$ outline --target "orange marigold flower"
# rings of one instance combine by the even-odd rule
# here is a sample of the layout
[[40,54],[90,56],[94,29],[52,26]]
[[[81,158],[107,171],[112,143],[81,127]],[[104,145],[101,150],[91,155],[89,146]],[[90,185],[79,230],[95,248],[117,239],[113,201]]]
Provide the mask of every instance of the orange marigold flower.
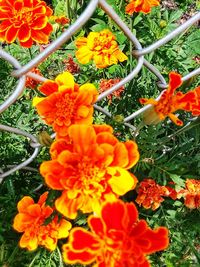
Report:
[[68,55],[68,58],[64,60],[63,61],[64,65],[65,63],[65,71],[67,71],[73,74],[79,73],[80,71],[80,66],[75,62],[74,61],[72,56],[70,55]]
[[48,19],[52,14],[52,10],[48,7],[44,1],[36,0],[16,0],[18,1],[10,0],[0,0],[0,40],[6,41],[8,43],[13,43],[17,38],[19,41],[21,46],[28,48],[32,46],[33,42],[43,43],[47,45],[49,36],[53,29],[51,24],[48,23]]
[[[116,79],[102,79],[100,82],[99,89],[100,87],[100,93],[101,93],[108,90],[109,89],[116,84],[122,80],[118,78],[114,78]],[[112,101],[113,96],[117,98],[121,98],[120,97],[125,88],[123,85],[121,88],[120,86],[120,88],[109,95],[106,97],[109,99],[109,103],[113,102]]]
[[126,7],[126,14],[127,12],[130,16],[131,15],[135,12],[139,12],[148,13],[151,11],[151,8],[156,6],[160,5],[160,0],[130,0],[130,2]]
[[103,205],[101,212],[100,217],[93,216],[93,215],[88,218],[88,225],[90,226],[91,232],[79,227],[72,229],[69,236],[69,242],[63,246],[63,258],[66,263],[71,264],[80,263],[84,265],[94,263],[93,267],[149,267],[150,264],[145,256],[165,249],[166,249],[169,243],[168,232],[167,228],[163,227],[159,227],[154,230],[150,228],[145,220],[138,220],[138,211],[133,203],[124,203],[120,200],[110,203],[108,202]]
[[193,209],[200,208],[200,180],[191,179],[187,179],[185,185],[186,183],[186,189],[180,191],[181,195],[183,196],[185,201],[184,202],[185,206],[191,209]]
[[126,60],[127,60],[127,56],[118,48],[118,43],[117,45],[116,37],[107,29],[106,29],[99,32],[90,32],[87,38],[85,37],[81,37],[76,40],[76,45],[78,49],[76,53],[76,57],[81,64],[85,64],[89,63],[89,61],[93,59],[95,63],[97,68],[105,68],[114,64],[118,64],[118,61],[122,62]]
[[57,240],[61,238],[65,238],[69,235],[69,231],[71,228],[71,223],[63,219],[58,219],[57,215],[47,224],[46,220],[51,218],[50,217],[53,213],[53,208],[45,204],[47,198],[48,192],[46,192],[40,196],[38,203],[35,203],[31,197],[27,196],[23,197],[18,203],[18,213],[15,217],[13,226],[16,231],[23,233],[19,243],[20,247],[25,248],[29,250],[35,250],[39,246],[43,246],[50,250],[54,250],[57,245]]
[[138,190],[137,188],[138,195],[136,201],[140,206],[142,205],[143,207],[147,209],[151,208],[152,210],[156,210],[164,200],[163,196],[167,196],[170,192],[168,190],[165,186],[161,186],[158,184],[152,179],[144,179],[140,184]]
[[[30,77],[26,77],[26,82],[25,86],[32,89],[36,89],[35,88],[38,84],[39,82],[35,80]],[[39,75],[43,76],[42,75],[38,68],[34,68],[30,71],[38,75]]]
[[194,116],[198,116],[200,113],[200,87],[186,93],[185,94],[179,91],[175,93],[175,90],[182,85],[181,77],[178,73],[172,72],[169,75],[169,84],[168,88],[164,91],[159,100],[155,100],[151,98],[150,99],[142,98],[139,100],[141,104],[149,104],[154,105],[144,113],[144,122],[147,124],[156,124],[168,117],[178,126],[182,126],[183,123],[176,115],[172,114],[178,110],[183,110],[191,112]]
[[40,169],[41,174],[44,178],[46,183],[50,188],[63,191],[61,196],[55,202],[56,209],[67,217],[74,219],[78,210],[87,213],[94,211],[98,214],[101,203],[105,200],[112,200],[124,194],[136,186],[137,179],[130,173],[126,171],[136,164],[139,158],[139,154],[136,143],[132,141],[128,141],[124,143],[120,142],[114,136],[112,127],[105,125],[71,125],[68,130],[69,136],[65,139],[59,139],[51,145],[50,153],[53,160],[42,163]]
[[45,121],[48,125],[52,125],[54,130],[58,136],[62,137],[67,135],[68,127],[72,124],[91,124],[93,120],[93,105],[97,98],[98,92],[94,85],[89,83],[83,85],[79,87],[74,81],[73,75],[68,72],[64,72],[56,77],[55,81],[49,80],[43,83],[38,89],[47,96],[45,97],[37,97],[33,99],[33,104],[36,108],[38,113]]

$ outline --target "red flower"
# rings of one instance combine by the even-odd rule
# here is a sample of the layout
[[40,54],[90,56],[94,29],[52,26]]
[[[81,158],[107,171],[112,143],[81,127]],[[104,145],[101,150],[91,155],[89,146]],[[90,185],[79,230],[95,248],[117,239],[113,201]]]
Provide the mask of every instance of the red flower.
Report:
[[68,128],[69,137],[63,139],[59,139],[52,144],[50,151],[52,159],[41,164],[40,171],[46,182],[49,187],[56,190],[63,190],[62,194],[55,202],[56,209],[65,216],[74,219],[77,215],[77,211],[80,210],[85,213],[94,212],[98,213],[102,202],[106,200],[111,201],[135,188],[137,180],[128,170],[136,164],[139,158],[139,154],[136,143],[132,141],[126,141],[125,143],[119,142],[117,138],[112,135],[113,129],[107,125],[73,125]]
[[184,202],[185,206],[191,209],[193,209],[200,208],[200,180],[191,179],[187,179],[185,185],[186,183],[186,189],[180,191],[179,194],[179,195],[181,194],[184,198],[185,201]]
[[137,203],[147,209],[152,208],[152,210],[153,210],[157,209],[164,200],[163,196],[166,196],[170,194],[170,193],[166,187],[165,186],[161,186],[158,184],[152,179],[144,179],[140,184],[138,190],[137,188],[138,195],[136,201]]
[[45,204],[47,198],[48,192],[46,192],[40,196],[38,203],[34,203],[34,201],[30,196],[26,196],[21,199],[18,204],[18,209],[19,213],[15,216],[13,225],[14,229],[23,234],[21,238],[19,243],[20,247],[25,248],[29,250],[34,250],[40,245],[45,247],[50,250],[54,250],[56,248],[58,239],[67,237],[71,228],[71,223],[63,219],[58,220],[58,216],[54,216],[54,217],[47,225],[46,221],[52,215],[54,210],[49,206]]
[[[99,86],[100,90],[100,93],[104,92],[105,91],[106,91],[119,82],[120,82],[121,79],[117,78],[113,79],[102,79]],[[121,88],[120,86],[120,88],[109,95],[106,97],[109,99],[109,103],[113,102],[112,101],[113,96],[117,97],[115,98],[120,98],[121,95],[125,88],[124,87],[123,85]]]
[[138,220],[138,211],[133,203],[124,203],[120,200],[110,203],[108,202],[103,205],[101,212],[100,218],[91,215],[88,219],[88,223],[92,231],[90,232],[82,228],[75,228],[70,232],[68,244],[63,246],[63,257],[65,262],[69,264],[81,263],[82,264],[90,264],[94,263],[93,267],[146,267],[151,266],[145,256],[167,248],[169,243],[168,234],[168,230],[164,227],[160,227],[155,230],[150,229],[145,220]]
[[185,94],[179,91],[175,93],[176,89],[181,86],[182,82],[181,79],[181,75],[180,75],[172,71],[169,75],[170,80],[169,81],[169,85],[168,87],[161,96],[159,100],[155,100],[151,98],[150,99],[142,98],[139,100],[141,104],[150,104],[154,106],[148,110],[144,114],[144,122],[147,124],[156,124],[168,117],[178,126],[182,126],[183,123],[176,115],[172,114],[178,110],[183,110],[191,112],[195,116],[200,115],[200,87],[186,93]]
[[75,62],[74,61],[72,56],[70,55],[68,55],[68,58],[64,60],[63,61],[64,65],[65,63],[65,71],[67,71],[73,74],[79,73],[80,71],[80,66]]
[[52,14],[52,10],[48,7],[44,1],[36,0],[16,0],[18,1],[10,0],[0,0],[0,40],[6,41],[8,43],[13,43],[17,38],[19,41],[21,46],[28,48],[32,46],[33,42],[36,42],[46,44],[48,43],[48,39],[50,34],[53,30],[52,25],[48,23],[48,19]]
[[[26,82],[25,86],[32,89],[36,89],[35,88],[38,84],[39,82],[35,80],[30,77],[26,77]],[[42,77],[41,73],[38,68],[34,68],[30,71],[38,75],[41,75]]]
[[63,26],[67,24],[69,24],[70,21],[71,20],[64,15],[60,15],[62,16],[51,16],[50,19]]

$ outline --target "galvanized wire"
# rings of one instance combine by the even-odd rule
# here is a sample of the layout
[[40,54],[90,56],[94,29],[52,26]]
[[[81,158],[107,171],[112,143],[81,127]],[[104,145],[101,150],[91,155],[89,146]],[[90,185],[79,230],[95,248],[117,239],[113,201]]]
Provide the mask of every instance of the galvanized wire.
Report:
[[[143,48],[137,38],[114,10],[107,2],[106,0],[91,0],[85,10],[74,23],[44,50],[24,66],[17,60],[7,52],[0,48],[0,57],[7,61],[12,65],[14,69],[11,74],[14,77],[18,78],[17,86],[10,96],[0,105],[0,113],[4,112],[8,107],[14,103],[23,92],[25,85],[26,77],[29,77],[39,82],[44,82],[47,78],[31,72],[33,68],[38,66],[42,62],[50,55],[56,51],[74,35],[90,18],[98,6],[104,10],[105,12],[116,24],[127,37],[134,47],[133,55],[137,60],[137,64],[131,72],[113,87],[99,95],[97,102],[99,102],[130,81],[139,73],[143,66],[144,66],[158,78],[157,86],[163,90],[157,98],[158,100],[167,87],[167,83],[159,70],[144,58],[144,56],[154,51],[187,30],[187,29],[200,20],[200,12],[199,12],[187,21],[161,39],[147,47]],[[0,174],[0,184],[5,177],[21,169],[27,169],[35,171],[36,170],[26,166],[32,162],[39,152],[41,145],[35,136],[19,129],[0,124],[0,131],[4,131],[9,132],[26,137],[30,140],[30,145],[33,149],[33,153],[29,158],[15,166],[7,166],[8,170],[4,171],[1,165]],[[129,122],[149,109],[152,105],[146,105],[125,118],[123,122],[125,126],[129,127],[134,132],[136,128],[131,124]],[[185,82],[195,76],[200,74],[200,67],[184,76],[181,81]],[[111,113],[95,103],[94,108],[109,117],[114,117]],[[55,133],[51,137],[55,137]]]

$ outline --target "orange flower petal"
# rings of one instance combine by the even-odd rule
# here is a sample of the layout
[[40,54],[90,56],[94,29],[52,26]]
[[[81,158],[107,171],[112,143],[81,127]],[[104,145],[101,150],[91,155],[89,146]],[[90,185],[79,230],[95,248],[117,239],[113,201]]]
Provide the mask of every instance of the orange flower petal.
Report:
[[46,35],[43,31],[37,30],[32,29],[31,32],[31,38],[36,42],[46,44],[48,43],[48,35]]
[[29,215],[22,213],[18,213],[15,217],[14,219],[13,226],[14,229],[19,232],[23,232],[25,231],[27,227],[31,226],[34,221],[34,219]]
[[17,207],[19,212],[25,212],[28,206],[34,204],[34,202],[32,198],[28,196],[23,197],[20,201],[19,200]]
[[30,240],[29,236],[27,236],[24,234],[23,234],[20,240],[19,245],[22,248],[26,248],[31,251],[35,250],[36,248],[37,250],[38,244],[38,240],[36,236],[33,236]]
[[103,132],[108,132],[112,134],[113,133],[113,129],[110,125],[104,124],[100,125],[93,125],[94,131],[95,129],[96,134]]
[[[105,143],[109,144],[113,146],[117,145],[118,141],[117,138],[110,133],[108,132],[104,132],[104,131],[101,133],[97,134],[96,142],[99,144],[103,144]],[[105,129],[103,128],[102,128],[103,130]]]
[[70,138],[73,142],[74,143],[78,145],[75,148],[75,152],[82,154],[87,154],[88,151],[92,145],[93,144],[95,144],[96,138],[96,136],[93,128],[86,125],[72,125],[69,129],[68,133],[69,133]]
[[125,145],[128,152],[129,162],[127,166],[126,165],[126,169],[130,169],[131,168],[138,162],[139,158],[139,156],[138,147],[136,143],[132,141],[128,141],[123,144]]
[[64,189],[62,184],[60,182],[61,178],[64,177],[65,177],[65,171],[62,165],[60,165],[56,160],[54,161],[47,161],[42,163],[40,167],[40,173],[45,177],[45,181],[47,185],[51,188],[56,190],[60,190]]
[[43,94],[47,95],[47,96],[52,94],[53,93],[58,91],[58,84],[56,82],[49,80],[47,81],[46,81],[40,86],[38,88]]
[[52,159],[56,159],[61,152],[65,150],[70,150],[72,146],[71,147],[70,140],[67,140],[67,138],[65,139],[59,139],[52,143],[51,148],[50,146],[50,151],[51,157]]
[[183,126],[183,122],[179,119],[178,118],[177,116],[171,113],[168,115],[171,120],[178,126]]
[[112,164],[109,166],[118,166],[122,168],[124,168],[128,165],[129,161],[128,152],[125,145],[123,143],[119,143],[115,145],[114,152],[114,158]]

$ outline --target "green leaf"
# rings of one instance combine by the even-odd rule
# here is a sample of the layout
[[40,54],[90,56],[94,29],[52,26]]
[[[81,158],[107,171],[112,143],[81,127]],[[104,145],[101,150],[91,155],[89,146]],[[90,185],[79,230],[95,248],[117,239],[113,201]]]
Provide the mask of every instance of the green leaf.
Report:
[[195,56],[200,55],[200,29],[197,30],[190,35],[187,40],[187,46],[188,50],[190,53],[191,54]]
[[184,187],[185,185],[185,181],[182,179],[181,179],[179,175],[174,174],[170,174],[170,177],[175,184],[181,187]]
[[182,16],[183,12],[182,10],[178,10],[173,12],[172,12],[169,18],[169,23],[171,23],[177,20]]

